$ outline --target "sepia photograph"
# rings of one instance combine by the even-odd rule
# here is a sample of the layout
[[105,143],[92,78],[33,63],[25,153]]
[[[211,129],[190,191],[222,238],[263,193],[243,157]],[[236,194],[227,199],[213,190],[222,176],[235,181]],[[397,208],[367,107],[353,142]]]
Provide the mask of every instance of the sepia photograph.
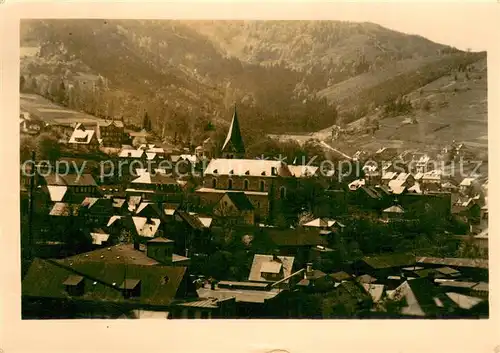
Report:
[[332,13],[331,20],[188,19],[22,18],[19,27],[19,167],[20,226],[21,320],[68,319],[367,319],[489,319],[488,203],[488,51],[458,31],[448,30],[448,41],[430,35],[424,20],[415,31],[374,21],[337,20]]

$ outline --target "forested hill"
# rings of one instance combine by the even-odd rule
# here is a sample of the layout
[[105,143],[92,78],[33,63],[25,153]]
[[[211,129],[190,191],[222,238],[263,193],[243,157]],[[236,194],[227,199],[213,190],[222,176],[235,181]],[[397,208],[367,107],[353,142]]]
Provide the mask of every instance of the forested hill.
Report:
[[[399,75],[417,73],[421,75],[403,88],[412,91],[427,80],[464,62],[477,60],[477,54],[467,53],[417,37],[395,32],[370,23],[357,24],[332,21],[286,21],[244,22],[108,20],[28,20],[21,24],[21,74],[25,83],[23,89],[54,98],[61,81],[78,97],[67,97],[64,103],[73,108],[96,114],[123,115],[126,120],[140,124],[145,110],[153,119],[153,129],[162,129],[165,124],[169,133],[189,134],[188,139],[200,140],[205,135],[207,126],[217,126],[229,118],[233,103],[238,103],[242,127],[252,137],[262,131],[278,133],[318,131],[342,120],[352,120],[363,114],[359,106],[370,109],[404,93],[392,84],[385,94],[379,87]],[[352,96],[342,91],[343,101],[334,100],[339,84],[365,77],[356,83],[357,90]],[[97,92],[91,94],[82,87],[96,81]],[[377,98],[363,91],[364,86],[368,89],[379,86]]]

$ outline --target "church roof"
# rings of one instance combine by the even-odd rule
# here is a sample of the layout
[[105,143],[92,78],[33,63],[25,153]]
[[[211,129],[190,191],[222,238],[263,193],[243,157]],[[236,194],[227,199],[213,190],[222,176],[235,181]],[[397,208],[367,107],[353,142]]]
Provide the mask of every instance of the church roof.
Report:
[[236,107],[235,107],[231,124],[229,129],[228,134],[223,145],[222,150],[224,152],[229,152],[244,153],[245,151],[243,140],[241,135],[239,123],[237,114]]

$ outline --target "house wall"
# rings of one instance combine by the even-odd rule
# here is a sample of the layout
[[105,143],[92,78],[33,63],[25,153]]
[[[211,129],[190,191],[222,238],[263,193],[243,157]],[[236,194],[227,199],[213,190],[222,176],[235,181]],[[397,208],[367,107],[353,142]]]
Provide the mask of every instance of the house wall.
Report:
[[103,145],[109,147],[119,147],[121,146],[125,136],[124,129],[116,126],[112,124],[113,125],[107,126],[100,126],[101,137],[103,141]]

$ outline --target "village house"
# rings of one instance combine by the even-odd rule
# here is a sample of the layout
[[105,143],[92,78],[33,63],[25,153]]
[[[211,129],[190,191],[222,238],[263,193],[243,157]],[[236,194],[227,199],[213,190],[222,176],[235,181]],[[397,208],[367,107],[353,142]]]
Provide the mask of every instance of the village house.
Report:
[[122,317],[137,318],[134,312],[150,312],[167,319],[172,306],[189,298],[196,298],[195,289],[189,278],[187,267],[161,264],[133,249],[122,246],[102,249],[60,260],[43,259],[35,259],[23,280],[22,288],[23,318],[115,318]]
[[392,193],[396,195],[400,195],[401,194],[408,188],[414,184],[415,180],[412,174],[403,172],[404,173],[399,173],[396,177],[388,181],[387,185]]
[[129,137],[132,141],[132,146],[137,147],[144,144],[148,144],[151,139],[151,134],[144,129],[140,130],[142,131],[133,131],[128,133]]
[[440,189],[441,182],[442,178],[442,172],[438,170],[431,170],[415,177],[415,180],[419,181],[420,179],[420,183],[423,189],[427,191],[439,191]]
[[462,219],[470,225],[468,226],[479,225],[481,222],[481,206],[479,202],[478,198],[468,198],[464,200],[459,199],[452,205],[451,210],[452,215],[457,218]]
[[204,172],[203,186],[196,190],[203,205],[208,208],[212,208],[225,193],[237,191],[244,193],[254,207],[256,220],[269,218],[273,211],[272,208],[286,199],[288,192],[296,186],[297,180],[312,173],[311,169],[293,168],[294,173],[300,173],[299,179],[292,173],[287,164],[281,161],[271,160],[241,159],[244,154],[244,149],[236,114],[234,114],[232,124],[222,150],[224,158],[211,160]]
[[59,139],[59,143],[67,143],[72,135],[75,129],[76,124],[71,122],[54,121],[50,121],[45,123],[45,129],[55,134]]
[[303,267],[308,263],[318,258],[322,254],[316,251],[317,246],[328,247],[328,236],[321,234],[322,230],[316,229],[299,228],[293,229],[267,228],[260,228],[258,236],[266,236],[273,245],[276,253],[283,256],[293,256],[298,267]]
[[317,269],[313,268],[311,263],[308,263],[304,272],[303,278],[298,281],[295,286],[300,290],[311,293],[324,293],[333,290],[335,287],[335,282],[333,278],[322,271]]
[[345,226],[344,224],[336,220],[327,218],[316,218],[304,224],[303,223],[303,227],[311,227],[320,229],[324,231],[331,231],[336,233],[340,233],[344,231]]
[[159,172],[155,172],[141,171],[136,179],[132,180],[129,187],[125,190],[128,196],[140,196],[144,199],[152,201],[175,202],[181,202],[183,198],[183,187],[185,184],[183,181],[177,180],[170,176]]
[[390,292],[388,296],[391,301],[396,302],[402,302],[402,307],[394,314],[398,317],[417,318],[427,317],[430,318],[443,318],[451,315],[456,306],[452,300],[441,291],[431,282],[425,278],[407,280],[394,290]]
[[102,141],[102,145],[105,147],[117,147],[117,148],[121,147],[123,143],[127,141],[123,122],[112,119],[111,121],[107,121],[99,123],[99,129],[100,135],[99,137]]
[[416,257],[416,263],[420,266],[424,266],[427,268],[438,268],[446,266],[458,270],[464,278],[469,278],[475,281],[488,281],[488,269],[489,267],[487,259],[473,258],[447,258],[425,257]]
[[81,204],[79,210],[80,215],[85,218],[86,222],[90,224],[105,224],[114,213],[113,200],[106,198],[90,197],[86,197]]
[[477,184],[477,179],[473,177],[465,177],[461,182],[459,186],[459,191],[464,195],[469,195],[473,193],[476,185],[478,189],[479,188]]
[[173,211],[173,219],[167,223],[168,232],[175,241],[175,247],[176,251],[184,253],[187,256],[193,253],[205,253],[209,248],[211,237],[212,218],[207,216],[200,215],[193,212],[189,212],[179,208]]
[[286,317],[288,312],[288,301],[290,290],[298,280],[302,279],[304,269],[293,272],[294,262],[294,258],[281,256],[255,254],[248,280],[240,282],[224,280],[210,283],[198,289],[197,292],[200,298],[213,298],[217,299],[234,298],[236,303],[236,312],[238,317],[243,318],[259,318]]
[[20,117],[20,133],[22,134],[33,135],[37,135],[41,133],[45,128],[45,123],[42,121],[38,119],[33,118],[28,112],[21,112]]
[[[388,278],[389,276],[400,275],[405,267],[414,266],[416,262],[416,258],[414,255],[403,253],[393,253],[389,254],[384,254],[373,256],[364,256],[352,266],[357,275],[368,275],[378,283],[387,284]],[[372,281],[362,281],[365,283],[372,283]]]
[[61,175],[57,175],[53,173],[46,176],[41,180],[41,187],[45,192],[49,194],[50,200],[52,202],[58,202],[81,203],[87,197],[100,196],[100,192],[94,179],[91,174],[85,174],[79,175],[75,174]]
[[213,213],[216,217],[220,218],[222,223],[250,225],[253,225],[255,221],[254,207],[244,192],[228,192],[222,196],[213,209]]
[[83,123],[78,123],[74,129],[73,133],[69,139],[68,143],[76,149],[86,151],[97,151],[100,146],[102,141],[98,138],[99,132],[98,134],[99,126],[97,122],[94,129],[86,127]]
[[385,222],[396,222],[405,220],[405,211],[401,206],[396,204],[391,206],[387,208],[382,211],[382,220]]
[[209,136],[208,138],[207,138],[203,141],[202,145],[196,147],[195,150],[195,154],[198,160],[209,160],[215,157],[214,155],[215,149],[215,147],[213,141]]

